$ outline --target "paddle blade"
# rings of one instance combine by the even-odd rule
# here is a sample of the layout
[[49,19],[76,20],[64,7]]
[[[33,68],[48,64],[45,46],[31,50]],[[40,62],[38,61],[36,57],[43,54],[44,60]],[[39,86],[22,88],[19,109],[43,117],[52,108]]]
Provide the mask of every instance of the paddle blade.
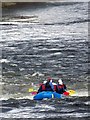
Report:
[[27,91],[32,92],[35,90],[33,88],[28,88],[30,89]]
[[70,96],[71,96],[75,94],[76,92],[73,90],[68,90],[67,93],[68,91]]
[[63,93],[65,96],[69,96],[69,91],[68,93],[67,91]]

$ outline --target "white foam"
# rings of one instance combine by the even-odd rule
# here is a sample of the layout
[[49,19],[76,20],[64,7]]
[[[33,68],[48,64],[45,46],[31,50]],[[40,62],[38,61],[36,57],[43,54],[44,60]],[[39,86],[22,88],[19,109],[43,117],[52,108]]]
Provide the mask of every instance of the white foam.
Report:
[[41,109],[38,111],[46,111],[51,110],[55,110],[55,107],[45,104],[41,104],[41,105],[36,104],[35,108]]
[[33,100],[34,95],[29,95],[31,96],[26,96],[15,98],[18,99],[28,99]]
[[77,118],[88,117],[90,114],[88,113],[66,113],[62,114],[58,113],[48,113],[48,116],[47,113],[40,113],[36,112],[34,113],[32,112],[34,111],[29,108],[25,108],[17,109],[19,108],[15,109],[6,113],[0,113],[0,117],[9,118],[55,118],[56,116],[59,117],[65,117],[65,118],[70,116],[70,118],[71,116],[73,120],[73,118]]
[[16,99],[28,99],[33,100],[33,96],[35,96],[31,94],[23,96],[21,93],[15,94],[10,94],[6,93],[8,94],[2,94],[1,92],[0,96],[0,100],[7,100],[11,98]]
[[88,91],[89,90],[86,91],[82,90],[84,91],[81,90],[77,90],[79,91],[75,91],[77,92],[71,96],[76,96],[80,97],[89,96]]
[[1,58],[0,63],[6,63],[11,62],[6,59],[2,59]]
[[44,76],[44,74],[37,72],[36,72],[31,75],[33,76],[38,76],[36,75],[40,76]]

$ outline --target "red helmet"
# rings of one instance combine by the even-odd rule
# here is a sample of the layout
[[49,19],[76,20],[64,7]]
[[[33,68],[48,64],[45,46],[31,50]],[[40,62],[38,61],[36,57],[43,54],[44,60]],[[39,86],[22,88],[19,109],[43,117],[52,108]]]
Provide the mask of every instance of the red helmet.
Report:
[[49,76],[47,80],[49,81],[52,80],[51,76],[50,78]]

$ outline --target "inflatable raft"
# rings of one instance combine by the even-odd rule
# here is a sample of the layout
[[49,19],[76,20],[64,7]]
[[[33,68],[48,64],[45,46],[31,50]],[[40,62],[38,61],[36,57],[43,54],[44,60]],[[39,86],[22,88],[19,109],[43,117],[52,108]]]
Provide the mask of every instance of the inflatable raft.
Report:
[[62,98],[62,95],[55,92],[48,91],[45,91],[41,92],[37,94],[32,98],[35,100],[40,100],[45,99],[48,98],[46,99],[55,98]]

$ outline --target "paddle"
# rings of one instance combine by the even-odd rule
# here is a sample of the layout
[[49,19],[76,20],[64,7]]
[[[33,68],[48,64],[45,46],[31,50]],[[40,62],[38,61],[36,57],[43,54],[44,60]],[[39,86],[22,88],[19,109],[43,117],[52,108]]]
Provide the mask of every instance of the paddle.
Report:
[[67,90],[69,91],[65,91],[63,94],[66,96],[71,96],[75,94],[76,93],[75,90]]
[[29,88],[28,93],[29,91],[32,95],[36,95],[37,94],[37,90],[33,89],[34,88]]
[[35,90],[33,88],[28,88],[30,89],[27,91],[32,92]]
[[77,92],[74,90],[68,90],[67,93],[68,91],[70,96],[71,96],[75,94]]

